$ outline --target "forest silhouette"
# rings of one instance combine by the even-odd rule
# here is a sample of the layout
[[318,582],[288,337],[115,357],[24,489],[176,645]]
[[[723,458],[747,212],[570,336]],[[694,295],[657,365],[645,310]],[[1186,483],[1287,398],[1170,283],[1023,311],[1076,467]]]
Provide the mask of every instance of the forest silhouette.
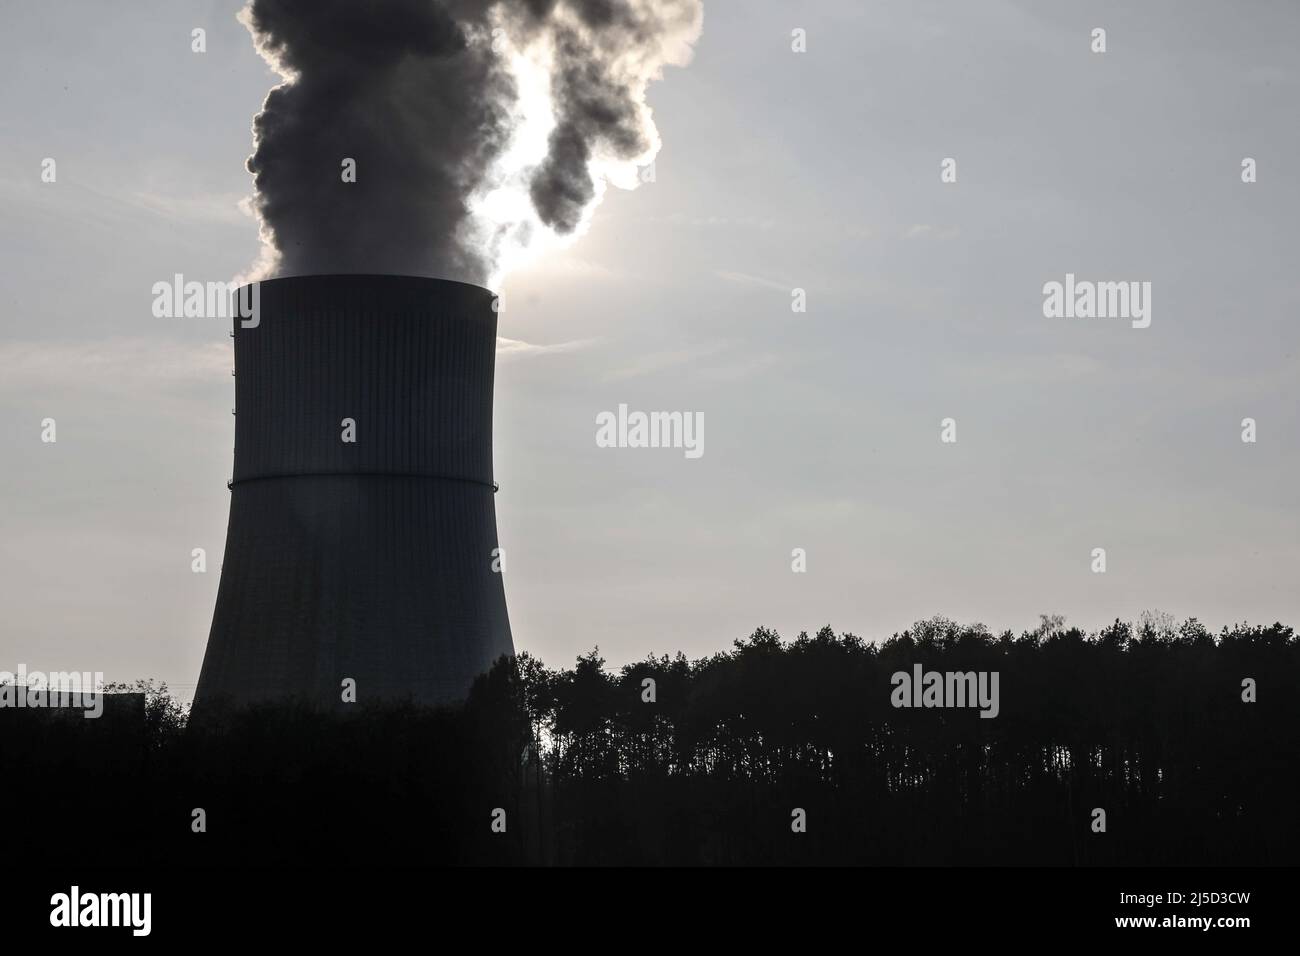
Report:
[[[552,669],[528,654],[499,660],[459,708],[355,705],[327,714],[286,703],[225,712],[212,709],[195,722],[164,688],[141,681],[139,715],[88,720],[47,711],[0,711],[0,748],[11,771],[0,795],[11,850],[90,861],[194,865],[367,862],[408,864],[677,865],[865,864],[870,865],[1295,865],[1300,859],[1295,795],[1300,778],[1300,643],[1290,627],[1237,625],[1213,635],[1197,622],[1150,616],[1086,634],[1053,617],[1018,637],[934,618],[878,644],[826,628],[788,640],[763,627],[725,653],[697,660],[662,655],[611,671],[594,649],[568,668]],[[891,674],[917,666],[939,671],[997,671],[1001,708],[993,720],[973,708],[900,709],[891,704]],[[1097,808],[1105,810],[1106,832],[1094,832]],[[201,807],[207,832],[193,831]],[[1257,700],[1242,699],[1249,678]],[[804,832],[791,824],[803,810]]]

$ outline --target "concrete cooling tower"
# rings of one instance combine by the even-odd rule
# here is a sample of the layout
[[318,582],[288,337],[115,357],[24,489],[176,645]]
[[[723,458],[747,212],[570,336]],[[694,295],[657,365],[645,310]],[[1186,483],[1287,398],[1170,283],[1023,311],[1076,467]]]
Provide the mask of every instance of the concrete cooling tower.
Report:
[[236,388],[235,446],[228,532],[215,611],[195,699],[195,712],[220,702],[236,705],[290,698],[321,707],[340,706],[345,679],[355,680],[357,703],[405,700],[434,705],[463,699],[475,677],[513,649],[501,575],[493,569],[497,544],[491,438],[496,319],[492,294],[477,286],[425,278],[373,275],[286,277],[261,282],[255,320],[234,320]]

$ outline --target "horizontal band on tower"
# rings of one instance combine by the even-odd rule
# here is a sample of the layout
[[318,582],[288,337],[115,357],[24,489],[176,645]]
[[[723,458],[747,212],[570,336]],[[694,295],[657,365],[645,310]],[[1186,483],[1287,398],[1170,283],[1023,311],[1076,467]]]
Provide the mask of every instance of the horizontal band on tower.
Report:
[[227,482],[227,488],[232,489],[237,485],[253,482],[270,480],[324,477],[369,477],[438,480],[476,484],[491,488],[495,494],[499,489],[499,483],[465,476],[429,473],[390,472],[381,471],[351,471],[347,472],[317,472],[283,473],[247,476],[236,479],[232,479]]

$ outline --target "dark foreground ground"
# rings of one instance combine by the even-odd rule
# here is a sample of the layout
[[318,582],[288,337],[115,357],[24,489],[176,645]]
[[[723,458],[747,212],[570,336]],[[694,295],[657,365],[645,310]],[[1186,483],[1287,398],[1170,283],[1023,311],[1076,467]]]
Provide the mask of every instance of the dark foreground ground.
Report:
[[[282,705],[237,713],[210,712],[193,721],[163,690],[142,685],[96,721],[61,711],[0,710],[0,753],[7,771],[0,804],[10,854],[111,865],[384,864],[759,864],[1293,865],[1300,862],[1300,643],[1289,627],[1238,627],[1212,636],[1192,620],[1180,627],[1116,625],[1092,636],[1050,624],[1016,638],[935,619],[877,646],[826,629],[788,642],[762,629],[726,654],[699,661],[663,657],[608,673],[594,651],[566,670],[549,670],[527,655],[499,662],[460,709],[348,706],[327,715]],[[981,720],[977,708],[894,708],[891,674],[924,670],[999,672],[999,715]],[[1245,679],[1255,681],[1255,702],[1242,700]],[[1105,810],[1105,832],[1096,832],[1097,809]],[[194,832],[199,809],[207,831]]]

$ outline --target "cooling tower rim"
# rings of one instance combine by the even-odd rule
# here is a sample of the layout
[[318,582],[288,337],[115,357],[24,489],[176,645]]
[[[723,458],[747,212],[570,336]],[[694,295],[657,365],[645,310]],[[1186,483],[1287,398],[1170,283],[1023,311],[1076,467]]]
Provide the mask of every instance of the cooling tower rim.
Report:
[[419,275],[392,273],[314,273],[297,275],[279,276],[245,283],[239,288],[246,288],[252,285],[267,286],[324,280],[328,281],[365,280],[398,280],[404,283],[414,282],[427,284],[431,287],[456,287],[474,291],[494,300],[498,295],[484,286],[451,279]]

